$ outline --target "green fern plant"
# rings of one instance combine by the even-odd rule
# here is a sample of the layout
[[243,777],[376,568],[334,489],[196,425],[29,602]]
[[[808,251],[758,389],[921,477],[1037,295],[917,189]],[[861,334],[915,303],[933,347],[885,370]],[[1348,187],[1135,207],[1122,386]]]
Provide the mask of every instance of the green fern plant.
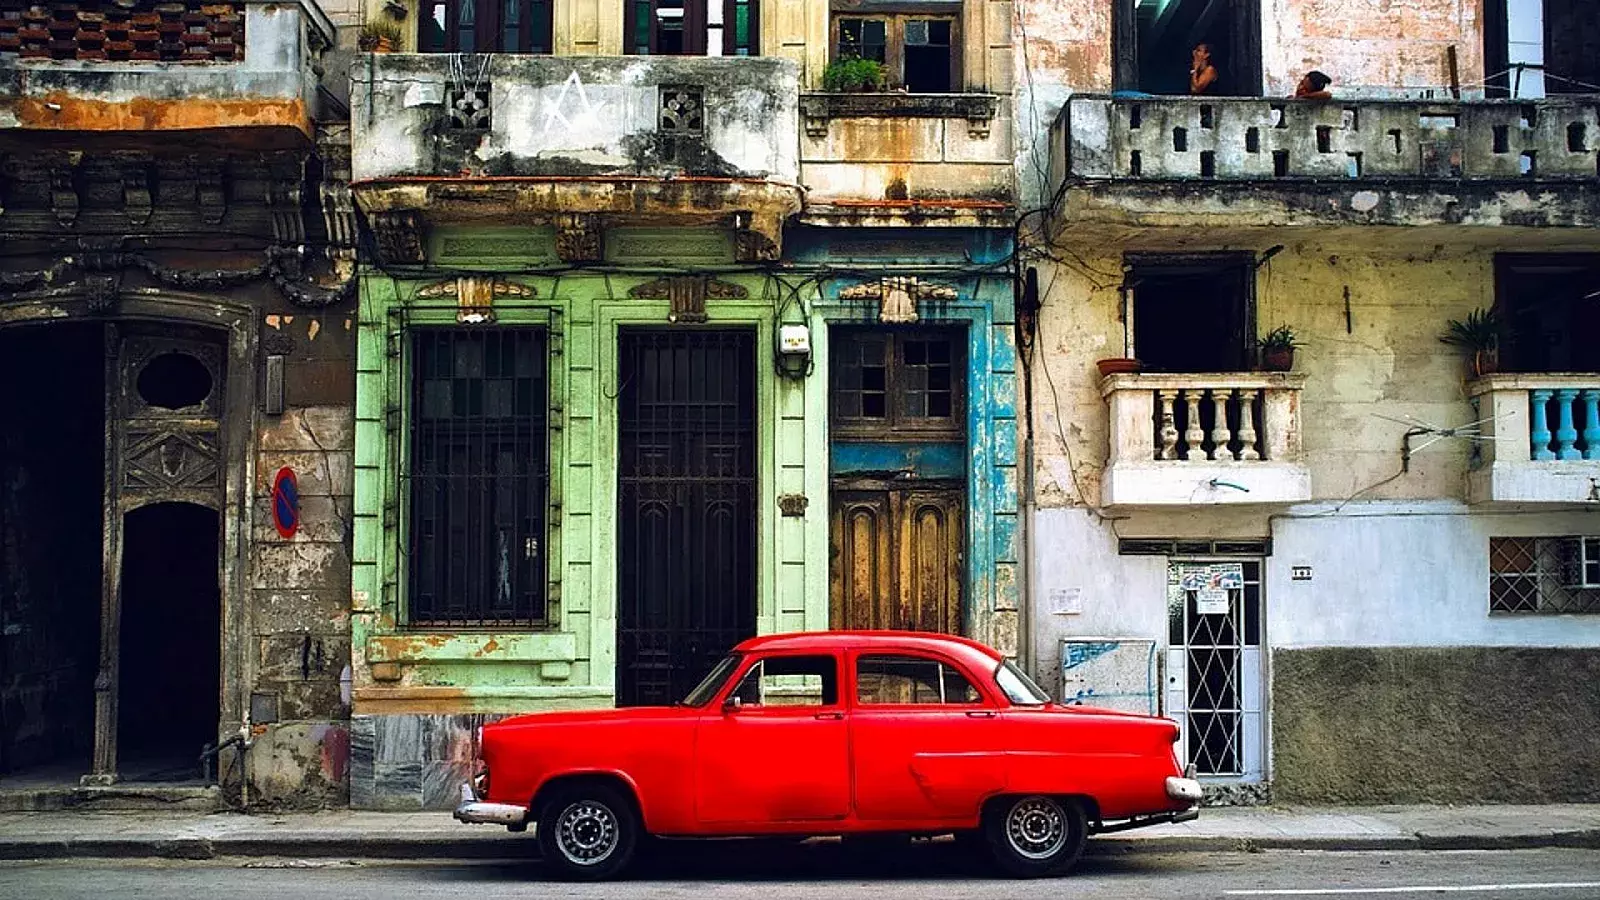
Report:
[[872,91],[881,90],[885,83],[887,72],[883,64],[871,59],[848,58],[833,61],[823,71],[823,89],[830,93]]

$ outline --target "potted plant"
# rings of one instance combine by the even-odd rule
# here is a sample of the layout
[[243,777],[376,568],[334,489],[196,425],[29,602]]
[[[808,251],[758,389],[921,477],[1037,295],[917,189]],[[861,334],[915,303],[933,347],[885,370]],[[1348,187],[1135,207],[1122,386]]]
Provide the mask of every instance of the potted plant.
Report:
[[1446,331],[1439,338],[1442,343],[1461,348],[1468,354],[1468,366],[1471,377],[1480,377],[1498,371],[1498,356],[1500,329],[1500,322],[1494,308],[1481,308],[1471,312],[1462,320],[1448,319]]
[[885,66],[875,60],[855,58],[843,58],[830,63],[823,72],[823,90],[830,93],[867,92],[881,91],[885,85],[887,73]]
[[398,47],[402,39],[401,27],[393,20],[379,19],[370,21],[363,25],[358,37],[358,46],[362,51],[384,53],[391,52]]
[[1294,359],[1294,352],[1296,347],[1294,330],[1287,326],[1280,326],[1258,340],[1261,367],[1264,371],[1277,372],[1286,372],[1292,370]]

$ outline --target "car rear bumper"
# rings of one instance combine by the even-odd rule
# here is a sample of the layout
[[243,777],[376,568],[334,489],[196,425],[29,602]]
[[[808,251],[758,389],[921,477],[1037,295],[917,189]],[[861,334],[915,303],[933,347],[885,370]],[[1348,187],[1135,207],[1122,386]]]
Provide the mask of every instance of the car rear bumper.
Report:
[[513,804],[496,803],[478,800],[470,785],[464,783],[461,787],[461,801],[453,813],[454,818],[464,823],[483,823],[510,826],[525,826],[530,812],[526,807]]
[[1168,797],[1172,799],[1192,803],[1199,803],[1202,798],[1203,790],[1199,781],[1191,777],[1184,777],[1170,776],[1165,779],[1165,790]]
[[1123,821],[1102,824],[1093,830],[1095,834],[1105,834],[1162,824],[1177,823],[1192,821],[1199,817],[1199,808],[1192,808],[1187,810],[1161,813],[1143,816],[1136,816]]

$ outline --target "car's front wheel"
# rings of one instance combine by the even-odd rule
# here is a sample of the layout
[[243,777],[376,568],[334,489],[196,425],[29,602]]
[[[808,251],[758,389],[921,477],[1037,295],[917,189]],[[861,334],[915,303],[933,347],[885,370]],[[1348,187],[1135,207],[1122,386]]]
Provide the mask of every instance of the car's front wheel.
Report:
[[604,784],[587,784],[562,788],[543,805],[538,823],[537,834],[544,860],[560,876],[571,879],[600,880],[616,876],[629,864],[638,846],[642,827],[632,802],[621,791]]
[[1041,795],[1002,798],[990,804],[983,821],[986,842],[994,862],[1007,875],[1024,878],[1063,874],[1081,855],[1087,836],[1087,822],[1083,807],[1071,800]]

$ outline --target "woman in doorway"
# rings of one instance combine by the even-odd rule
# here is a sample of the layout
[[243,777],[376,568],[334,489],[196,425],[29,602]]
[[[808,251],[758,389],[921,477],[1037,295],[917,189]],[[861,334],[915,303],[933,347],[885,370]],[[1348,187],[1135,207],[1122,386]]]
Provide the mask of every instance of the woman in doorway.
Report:
[[1201,43],[1192,50],[1192,63],[1190,73],[1190,93],[1196,95],[1208,94],[1217,82],[1219,74],[1211,59],[1211,48],[1209,44]]

